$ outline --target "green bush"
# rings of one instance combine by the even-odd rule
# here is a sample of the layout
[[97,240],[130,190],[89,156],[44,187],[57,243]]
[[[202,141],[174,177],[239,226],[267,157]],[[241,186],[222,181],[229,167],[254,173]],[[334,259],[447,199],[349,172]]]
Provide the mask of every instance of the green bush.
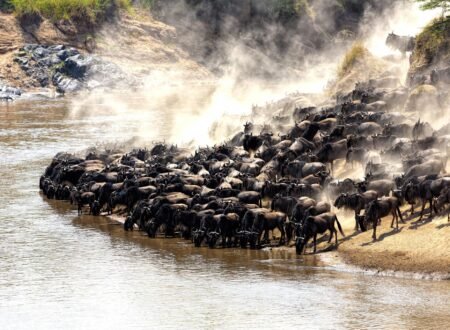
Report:
[[131,5],[130,0],[10,0],[11,3],[17,15],[21,16],[29,14],[38,14],[53,20],[77,18],[86,19],[92,21],[96,21],[98,17],[103,15],[111,8],[117,7],[122,8],[129,8]]

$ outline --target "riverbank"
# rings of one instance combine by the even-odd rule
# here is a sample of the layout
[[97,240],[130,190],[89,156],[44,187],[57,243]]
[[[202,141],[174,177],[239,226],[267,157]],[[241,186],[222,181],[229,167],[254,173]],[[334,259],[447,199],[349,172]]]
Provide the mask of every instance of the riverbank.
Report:
[[384,218],[381,225],[377,231],[379,240],[372,242],[372,230],[363,233],[352,234],[354,222],[351,217],[340,218],[347,236],[340,242],[338,254],[345,263],[357,266],[365,270],[375,271],[384,274],[400,272],[413,273],[425,278],[445,278],[450,279],[450,224],[444,215],[422,223],[417,223],[417,217],[413,220],[407,220],[405,224],[399,224],[399,230],[390,228],[391,217]]

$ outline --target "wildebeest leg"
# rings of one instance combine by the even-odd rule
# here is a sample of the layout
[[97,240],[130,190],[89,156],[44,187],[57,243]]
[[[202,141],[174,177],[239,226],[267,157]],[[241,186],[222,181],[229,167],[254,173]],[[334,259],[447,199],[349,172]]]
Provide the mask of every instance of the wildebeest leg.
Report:
[[[357,208],[356,210],[355,208],[355,230],[358,231],[359,227],[358,223],[357,216],[359,216],[361,209]],[[362,228],[361,229],[362,231]]]
[[376,239],[376,228],[378,223],[378,219],[375,219],[373,222],[373,233],[372,237],[375,242]]
[[433,202],[432,197],[429,201],[429,205],[430,209],[429,219],[433,218],[432,217],[433,207]]
[[284,227],[283,223],[282,225],[281,223],[278,227],[278,228],[281,233],[281,237],[279,242],[279,246],[283,245],[285,243],[286,239],[286,233]]
[[330,243],[333,237],[333,232],[334,234],[333,228],[328,229],[330,230],[330,234],[329,238],[328,243]]
[[266,242],[270,242],[269,237],[269,231],[267,228],[264,232],[264,236],[263,241]]
[[399,207],[396,208],[396,209],[398,216],[399,217],[400,217],[401,222],[404,223],[405,223],[404,219],[403,218]]
[[317,234],[318,233],[314,234],[313,240],[314,248],[313,252],[315,255],[316,251],[316,246]]
[[338,245],[338,237],[336,228],[333,226],[335,238],[335,244],[337,248]]
[[394,226],[394,222],[396,219],[396,211],[394,210],[393,209],[392,214],[393,216],[391,224],[391,228],[395,227]]
[[422,208],[419,219],[418,221],[420,222],[422,220],[424,211],[426,205],[426,201],[425,200],[422,204]]

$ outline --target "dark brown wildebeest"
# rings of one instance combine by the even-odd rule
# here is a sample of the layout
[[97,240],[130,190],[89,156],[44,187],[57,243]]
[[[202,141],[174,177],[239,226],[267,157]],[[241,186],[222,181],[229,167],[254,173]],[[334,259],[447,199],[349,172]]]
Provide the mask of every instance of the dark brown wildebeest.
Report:
[[91,192],[82,192],[77,198],[78,211],[78,215],[81,215],[82,213],[82,209],[84,205],[89,205],[90,207],[95,200],[95,194]]
[[404,223],[399,207],[400,207],[400,202],[398,198],[394,197],[385,197],[373,201],[368,204],[365,212],[364,221],[367,223],[372,223],[373,229],[373,234],[372,236],[373,240],[376,240],[376,228],[380,219],[392,213],[393,217],[391,224],[392,229],[395,221],[396,221],[396,227],[398,230],[398,217]]
[[[344,193],[338,196],[338,197],[335,201],[334,206],[339,209],[343,208],[353,210],[355,213],[355,230],[358,230],[358,215],[360,215],[361,210],[365,209],[370,202],[378,198],[378,192],[371,190],[362,193],[358,193],[350,194]],[[363,231],[361,224],[359,225]]]
[[368,181],[367,180],[357,183],[356,184],[356,188],[357,186],[359,193],[363,193],[367,191],[372,190],[377,192],[379,196],[389,196],[390,192],[395,188],[395,183],[393,180],[387,179],[380,179],[382,180],[378,180]]
[[439,196],[444,189],[450,187],[450,177],[445,177],[432,180],[425,180],[421,182],[417,185],[419,196],[422,200],[422,208],[420,216],[418,221],[421,221],[423,217],[426,204],[429,203],[430,207],[430,213],[429,218],[433,217],[432,216],[433,208],[433,198]]
[[[436,213],[445,207],[445,205],[450,203],[450,188],[446,187],[435,200],[434,206],[435,208]],[[450,222],[450,207],[447,211],[448,222]]]
[[337,248],[338,242],[337,235],[337,231],[335,227],[335,223],[337,223],[339,231],[344,238],[345,235],[339,222],[335,214],[331,212],[327,213],[322,214],[315,216],[311,216],[306,219],[301,234],[296,241],[296,250],[297,254],[301,254],[303,251],[308,241],[313,237],[314,249],[314,253],[316,253],[316,245],[317,235],[325,233],[327,230],[330,231],[330,236],[328,242],[329,244],[335,234],[335,243]]
[[250,243],[251,247],[260,246],[261,242],[261,237],[264,232],[264,240],[267,241],[269,240],[269,231],[273,230],[277,228],[281,232],[281,237],[279,243],[281,246],[285,241],[285,232],[284,225],[287,218],[285,213],[279,212],[265,212],[261,213],[257,213],[254,219],[252,228],[252,232],[256,234],[251,236]]
[[347,146],[347,141],[348,140],[344,139],[337,142],[325,144],[316,154],[319,162],[325,163],[329,163],[331,168],[331,173],[333,173],[333,161],[340,159],[346,159],[348,149]]

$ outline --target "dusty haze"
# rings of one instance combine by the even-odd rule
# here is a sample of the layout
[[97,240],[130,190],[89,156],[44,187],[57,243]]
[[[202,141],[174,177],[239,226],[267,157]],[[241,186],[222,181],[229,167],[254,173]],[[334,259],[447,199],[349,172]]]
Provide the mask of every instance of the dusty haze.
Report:
[[[269,123],[274,113],[284,108],[293,108],[300,105],[308,105],[310,96],[305,94],[321,94],[329,81],[335,78],[337,68],[349,44],[331,43],[328,49],[310,58],[304,58],[304,66],[291,68],[285,76],[274,79],[250,75],[246,68],[262,65],[266,67],[271,65],[269,57],[264,57],[239,39],[228,39],[221,55],[227,58],[227,64],[222,67],[220,76],[211,74],[210,78],[200,79],[190,70],[164,68],[160,70],[153,70],[142,79],[142,87],[133,92],[108,91],[84,94],[74,99],[71,108],[71,117],[92,116],[114,112],[128,117],[133,115],[140,123],[140,129],[136,133],[136,143],[147,145],[153,142],[156,136],[161,136],[160,129],[153,124],[157,109],[165,109],[165,119],[172,128],[170,132],[162,132],[169,142],[181,145],[202,146],[221,142],[240,129],[246,115],[250,114],[252,106],[259,105],[266,109],[265,114],[256,120]],[[402,81],[405,80],[408,63],[408,58],[385,46],[385,38],[390,31],[402,35],[415,35],[434,17],[440,13],[420,11],[415,4],[404,2],[396,5],[387,17],[374,17],[369,10],[366,14],[359,39],[363,41],[372,54],[381,57],[389,56],[400,69],[397,71]],[[290,68],[294,54],[286,54],[286,67]],[[328,96],[323,94],[321,98],[325,103]],[[298,31],[296,38],[301,38],[302,31]],[[274,67],[281,63],[273,63]],[[291,51],[296,52],[295,46]],[[284,98],[281,102],[273,103]]]

